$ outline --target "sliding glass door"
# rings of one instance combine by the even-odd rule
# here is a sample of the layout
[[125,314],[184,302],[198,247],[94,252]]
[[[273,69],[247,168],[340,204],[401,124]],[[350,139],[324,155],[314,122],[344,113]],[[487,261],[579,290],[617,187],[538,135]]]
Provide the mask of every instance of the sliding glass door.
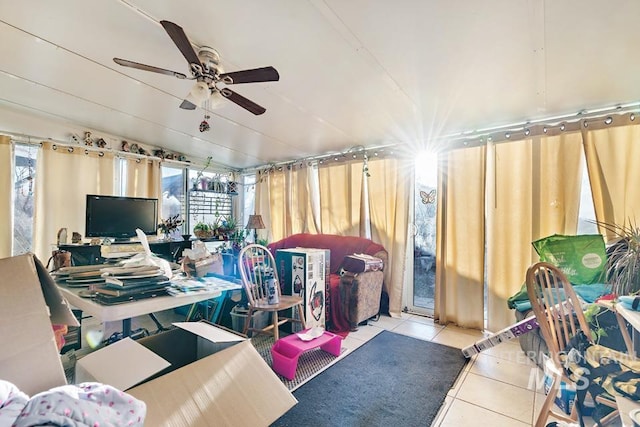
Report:
[[419,314],[433,315],[434,305],[435,273],[436,264],[435,259],[437,199],[436,195],[437,181],[437,154],[426,152],[417,157],[415,169],[415,190],[413,216],[414,231],[413,280],[408,291],[407,311]]

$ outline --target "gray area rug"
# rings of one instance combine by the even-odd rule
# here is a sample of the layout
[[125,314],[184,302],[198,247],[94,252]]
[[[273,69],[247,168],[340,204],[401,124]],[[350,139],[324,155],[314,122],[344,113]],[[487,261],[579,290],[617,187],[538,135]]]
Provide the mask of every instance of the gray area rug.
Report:
[[296,390],[293,394],[300,402],[272,425],[274,426],[430,426],[451,387],[467,361],[459,349],[400,335],[388,331],[384,331]]
[[[316,349],[305,352],[299,358],[295,377],[290,380],[276,373],[287,388],[291,391],[293,391],[324,370],[336,362],[349,351],[343,346],[341,355],[337,357],[320,349]],[[275,341],[272,336],[262,335],[258,335],[251,338],[251,342],[258,352],[270,367],[272,364],[271,348]]]

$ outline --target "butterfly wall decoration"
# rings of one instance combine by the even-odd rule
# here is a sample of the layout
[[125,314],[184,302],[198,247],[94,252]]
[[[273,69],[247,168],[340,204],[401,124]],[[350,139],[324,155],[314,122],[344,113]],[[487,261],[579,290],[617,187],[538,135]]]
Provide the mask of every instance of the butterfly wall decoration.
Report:
[[429,192],[421,191],[420,190],[420,194],[422,201],[423,204],[434,204],[436,200],[436,190],[434,189]]

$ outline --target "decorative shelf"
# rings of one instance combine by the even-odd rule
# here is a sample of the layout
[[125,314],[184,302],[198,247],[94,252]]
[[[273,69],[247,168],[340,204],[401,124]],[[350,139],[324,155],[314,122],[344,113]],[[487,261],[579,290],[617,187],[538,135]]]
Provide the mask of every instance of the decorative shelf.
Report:
[[221,193],[214,190],[190,190],[189,195],[189,207],[191,215],[229,215],[232,211],[232,200],[231,195],[225,193]]

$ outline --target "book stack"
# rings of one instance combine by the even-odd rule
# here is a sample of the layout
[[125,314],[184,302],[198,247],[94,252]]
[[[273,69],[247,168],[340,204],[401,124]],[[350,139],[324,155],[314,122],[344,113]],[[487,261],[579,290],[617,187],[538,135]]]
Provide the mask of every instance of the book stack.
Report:
[[170,284],[170,279],[164,275],[164,271],[156,266],[138,266],[134,267],[110,267],[102,269],[102,276],[104,279],[104,283],[94,287],[96,302],[107,305],[116,304],[164,295],[167,295],[167,288]]
[[105,283],[105,279],[102,275],[103,273],[102,269],[113,266],[110,264],[97,264],[95,265],[75,266],[63,267],[51,273],[51,276],[59,283],[71,288],[85,288],[94,285],[100,285]]

